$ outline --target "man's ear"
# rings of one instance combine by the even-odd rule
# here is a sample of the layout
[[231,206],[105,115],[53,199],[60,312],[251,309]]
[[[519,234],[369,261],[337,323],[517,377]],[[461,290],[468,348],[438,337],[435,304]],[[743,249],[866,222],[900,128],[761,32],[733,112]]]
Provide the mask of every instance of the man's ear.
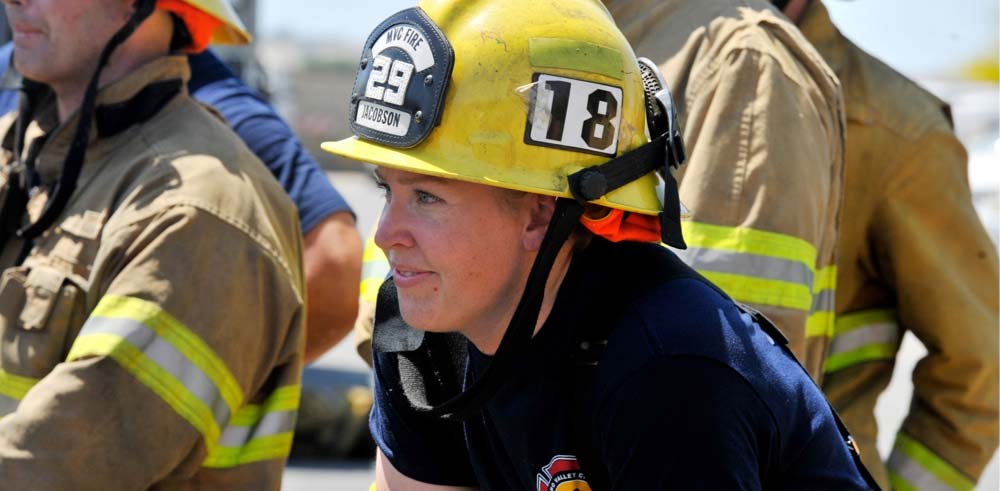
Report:
[[522,244],[526,250],[533,251],[538,251],[540,247],[550,223],[554,212],[556,197],[531,194],[528,196],[529,216],[529,220],[522,234]]

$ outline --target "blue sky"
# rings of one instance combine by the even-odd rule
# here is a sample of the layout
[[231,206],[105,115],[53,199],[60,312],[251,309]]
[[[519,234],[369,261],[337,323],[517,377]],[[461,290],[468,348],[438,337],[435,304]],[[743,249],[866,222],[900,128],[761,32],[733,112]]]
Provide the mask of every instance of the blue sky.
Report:
[[[848,36],[861,46],[910,76],[943,76],[970,59],[998,53],[998,6],[995,0],[826,0],[835,21]],[[359,2],[320,0],[259,0],[259,36],[264,38],[282,33],[293,33],[296,37],[319,39],[361,40],[384,18],[397,11],[415,4],[414,0],[370,0]]]

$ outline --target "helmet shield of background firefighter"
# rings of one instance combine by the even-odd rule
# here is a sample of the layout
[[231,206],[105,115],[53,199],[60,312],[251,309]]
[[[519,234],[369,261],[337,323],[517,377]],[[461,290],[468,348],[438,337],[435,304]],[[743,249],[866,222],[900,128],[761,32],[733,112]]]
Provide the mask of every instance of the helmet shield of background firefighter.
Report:
[[[323,144],[323,149],[348,158],[404,170],[545,195],[571,197],[567,176],[584,168],[598,165],[648,142],[643,86],[635,55],[603,5],[598,0],[513,0],[503,1],[435,0],[421,2],[419,8],[401,12],[379,26],[369,39],[364,52],[369,67],[360,69],[350,116],[355,137]],[[404,47],[416,41],[405,28],[420,29],[421,45],[431,41],[432,32],[439,32],[443,43],[454,50],[454,64],[448,82],[433,80],[431,84],[444,90],[443,101],[430,112],[419,104],[431,104],[431,94],[421,72],[419,76],[415,58],[402,47],[381,50],[388,66],[384,74],[372,75],[372,62],[395,25],[407,26],[391,39]],[[662,210],[654,171],[593,201],[604,206],[653,215]],[[401,140],[405,117],[411,126],[419,109],[428,133],[419,140]],[[414,66],[404,93],[397,92],[409,64]],[[386,103],[386,93],[396,101],[399,93],[403,104]],[[436,28],[419,25],[414,19],[424,18]],[[376,109],[361,115],[366,102]],[[402,70],[393,70],[392,65],[403,60]],[[434,50],[434,63],[444,66]],[[366,97],[368,86],[375,87],[371,97]],[[381,96],[380,106],[374,106],[375,96]],[[373,118],[362,124],[359,118]]]

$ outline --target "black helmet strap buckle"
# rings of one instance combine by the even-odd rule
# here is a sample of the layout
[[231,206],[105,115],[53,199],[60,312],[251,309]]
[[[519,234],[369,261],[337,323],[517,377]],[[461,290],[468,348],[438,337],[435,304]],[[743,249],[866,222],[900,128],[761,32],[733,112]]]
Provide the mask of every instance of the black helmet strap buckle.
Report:
[[684,152],[679,133],[665,132],[650,142],[603,164],[583,169],[569,176],[569,184],[570,192],[578,202],[583,203],[597,199],[653,171],[659,171],[664,183],[664,189],[662,199],[662,210],[659,214],[662,242],[677,249],[685,249],[686,245],[682,236],[680,223],[681,209],[677,182],[673,175],[673,170],[679,167],[684,161]]

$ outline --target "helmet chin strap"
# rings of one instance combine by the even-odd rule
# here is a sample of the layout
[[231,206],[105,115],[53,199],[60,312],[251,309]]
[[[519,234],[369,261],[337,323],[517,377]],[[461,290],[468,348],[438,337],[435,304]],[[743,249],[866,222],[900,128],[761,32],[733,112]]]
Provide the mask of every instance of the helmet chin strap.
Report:
[[577,226],[584,211],[583,205],[575,200],[561,198],[556,200],[556,207],[528,277],[524,291],[495,354],[484,371],[468,389],[437,405],[433,405],[424,397],[406,392],[411,404],[418,411],[444,419],[455,420],[467,418],[493,396],[514,368],[514,364],[529,345],[537,324],[548,278],[558,254]]
[[[28,242],[39,236],[52,225],[65,208],[75,189],[84,162],[96,101],[100,76],[114,50],[131,36],[137,27],[152,14],[155,8],[155,0],[138,0],[135,9],[125,25],[114,34],[102,51],[96,68],[89,82],[80,107],[78,123],[63,164],[60,176],[40,217],[37,221],[17,230],[16,235]],[[15,154],[20,159],[22,150],[19,146],[13,150]],[[17,216],[23,216],[25,203]]]

